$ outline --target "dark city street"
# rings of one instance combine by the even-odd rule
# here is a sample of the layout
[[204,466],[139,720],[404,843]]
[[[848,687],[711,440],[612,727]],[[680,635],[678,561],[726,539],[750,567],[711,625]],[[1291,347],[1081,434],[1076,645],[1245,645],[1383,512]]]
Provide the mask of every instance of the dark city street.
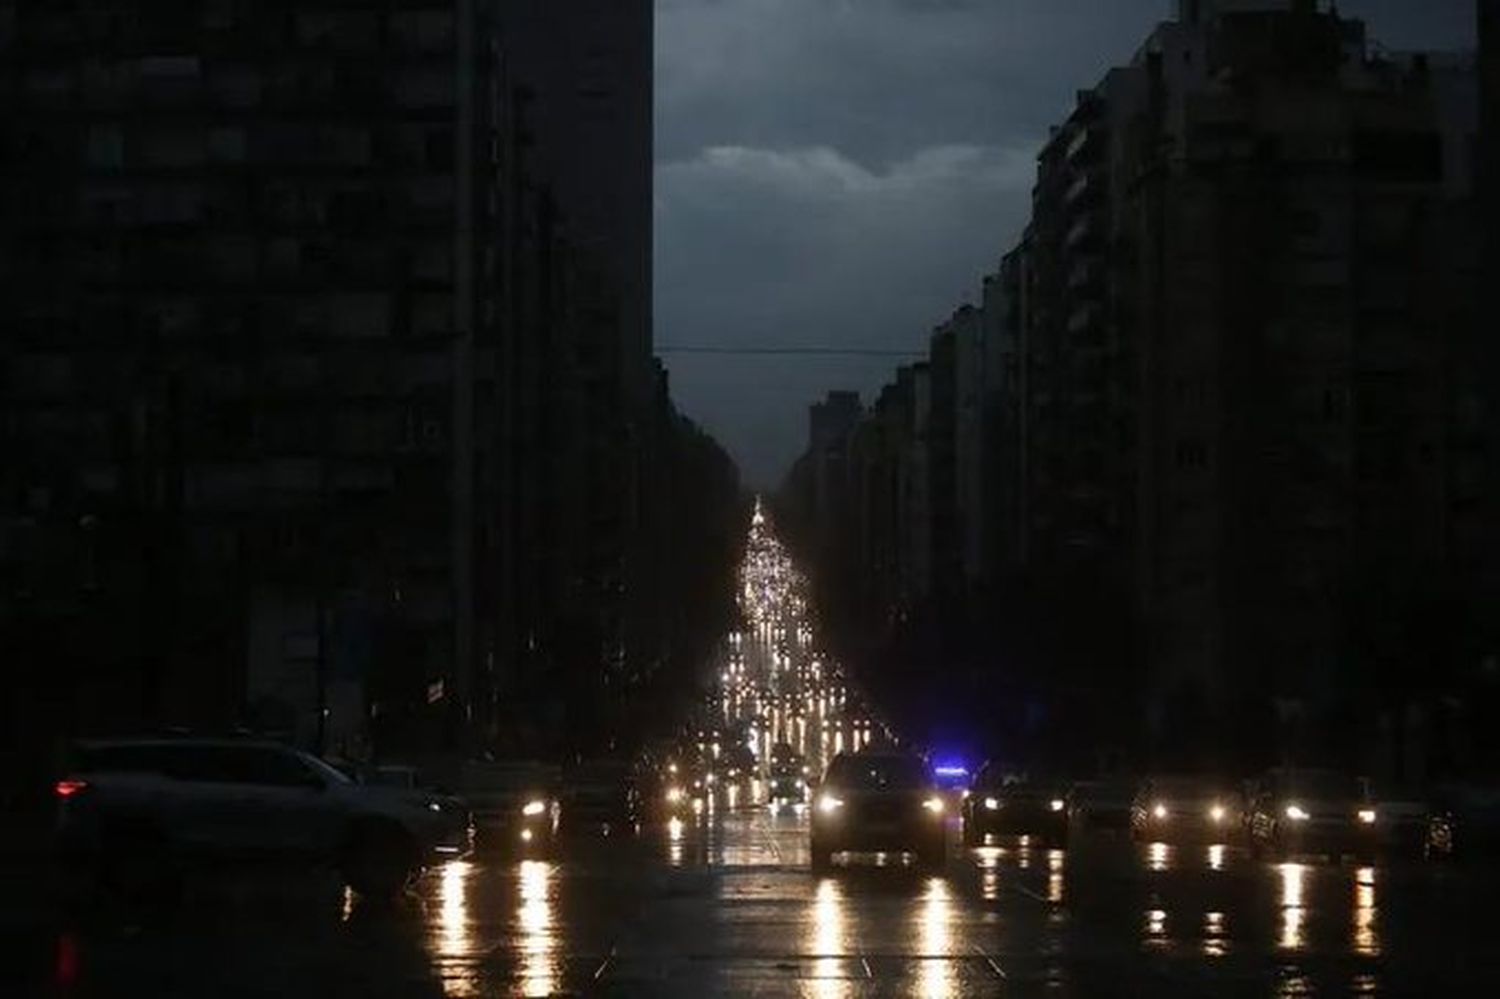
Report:
[[[39,996],[496,996],[500,995],[761,996],[1301,996],[1480,995],[1500,987],[1500,956],[1491,938],[1500,867],[1396,861],[1365,865],[1304,856],[1280,862],[1252,859],[1241,845],[1137,843],[1125,832],[1078,830],[1058,849],[1019,840],[965,851],[955,821],[947,821],[950,857],[940,872],[920,872],[896,855],[860,855],[820,875],[810,872],[806,812],[772,813],[757,779],[742,800],[732,791],[700,799],[701,807],[636,830],[560,843],[550,858],[466,858],[430,871],[395,901],[365,901],[335,879],[236,873],[203,879],[177,898],[142,909],[56,918],[44,907],[9,912],[1,958]],[[784,658],[774,653],[770,625],[720,649],[734,686],[719,692],[727,715],[741,700],[784,690],[811,662],[816,639],[790,605],[763,612],[791,635]],[[863,731],[863,717],[830,710],[828,736],[808,744],[812,756]],[[806,686],[820,704],[837,689]]]
[[1119,997],[1471,999],[1500,991],[1500,0],[0,0],[0,999],[499,999],[503,997]]
[[600,844],[553,861],[457,862],[430,874],[393,907],[348,903],[334,884],[232,882],[208,884],[170,912],[58,932],[46,924],[8,934],[4,959],[34,977],[15,994],[74,996],[415,996],[584,995],[1016,996],[1037,995],[1295,996],[1484,995],[1500,986],[1500,967],[1489,931],[1500,877],[1493,871],[1252,862],[1240,850],[1135,847],[1121,839],[1079,840],[1064,850],[989,848],[953,859],[941,877],[864,863],[817,878],[807,871],[805,822],[751,812],[715,818],[706,830],[650,831],[639,842]]

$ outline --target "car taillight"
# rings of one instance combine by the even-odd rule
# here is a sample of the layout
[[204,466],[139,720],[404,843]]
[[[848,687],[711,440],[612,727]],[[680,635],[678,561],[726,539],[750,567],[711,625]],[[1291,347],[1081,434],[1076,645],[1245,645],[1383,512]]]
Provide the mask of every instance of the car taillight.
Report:
[[86,789],[88,785],[86,781],[75,779],[64,779],[56,782],[54,790],[57,797],[64,800],[74,797]]

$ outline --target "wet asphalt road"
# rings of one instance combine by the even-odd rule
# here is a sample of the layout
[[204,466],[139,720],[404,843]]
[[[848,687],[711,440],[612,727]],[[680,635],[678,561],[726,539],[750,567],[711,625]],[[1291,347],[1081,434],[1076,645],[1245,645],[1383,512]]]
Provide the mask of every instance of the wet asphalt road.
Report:
[[823,878],[808,871],[804,820],[755,811],[720,816],[695,827],[647,830],[638,839],[571,843],[555,861],[465,861],[431,872],[395,905],[367,905],[327,879],[289,872],[213,877],[192,883],[184,897],[152,910],[127,907],[72,916],[8,912],[1,950],[10,973],[0,995],[240,997],[591,995],[664,996],[1095,996],[1500,995],[1500,948],[1493,946],[1493,905],[1500,869],[1415,864],[1366,868],[1322,862],[1260,863],[1231,848],[1139,846],[1107,834],[1076,836],[1065,852],[1013,847],[953,852],[943,877],[922,875],[895,860],[858,859]]

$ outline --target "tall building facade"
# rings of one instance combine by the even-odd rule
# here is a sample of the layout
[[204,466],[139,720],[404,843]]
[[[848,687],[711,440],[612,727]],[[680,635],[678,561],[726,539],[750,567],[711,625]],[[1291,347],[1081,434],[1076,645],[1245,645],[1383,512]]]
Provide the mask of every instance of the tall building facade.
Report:
[[[1315,751],[1316,724],[1297,732],[1297,718],[1336,718],[1356,694],[1365,714],[1399,731],[1412,710],[1436,725],[1424,683],[1453,683],[1486,655],[1495,563],[1489,355],[1474,294],[1483,259],[1478,195],[1485,167],[1474,62],[1468,55],[1387,52],[1367,40],[1364,25],[1315,0],[1182,0],[1174,19],[1156,26],[1132,59],[1083,92],[1039,152],[1030,224],[984,285],[971,364],[962,312],[932,339],[926,392],[913,395],[912,436],[898,459],[929,470],[912,541],[936,561],[901,563],[883,592],[950,597],[955,587],[1026,606],[1029,618],[1068,622],[1020,653],[1076,659],[1075,690],[1116,691],[1106,676],[1140,667],[1145,727],[1159,743],[1192,748],[1226,736]],[[976,504],[991,526],[973,559],[965,512]],[[963,400],[976,384],[986,416],[976,433]],[[1107,652],[1075,643],[1067,631],[1109,636]],[[1210,731],[1237,718],[1252,732]]]
[[561,674],[586,689],[621,645],[648,518],[639,482],[659,401],[650,356],[651,4],[534,4],[535,20],[511,18],[527,5],[474,0],[315,3],[222,1],[64,5],[18,0],[0,5],[0,85],[11,122],[0,251],[5,468],[0,474],[7,635],[54,669],[57,709],[74,726],[252,718],[338,752],[364,752],[371,732],[395,745],[458,746],[496,737],[502,720],[564,717]]

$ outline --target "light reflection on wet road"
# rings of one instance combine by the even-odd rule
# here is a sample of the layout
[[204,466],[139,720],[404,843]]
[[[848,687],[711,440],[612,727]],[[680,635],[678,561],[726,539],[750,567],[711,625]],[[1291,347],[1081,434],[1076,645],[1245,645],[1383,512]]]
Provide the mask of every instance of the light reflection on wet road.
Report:
[[570,845],[555,861],[459,862],[430,873],[395,907],[371,906],[328,883],[313,890],[304,879],[259,878],[199,886],[170,911],[99,918],[49,939],[56,966],[45,991],[65,995],[486,996],[572,994],[639,995],[967,996],[1004,994],[1323,995],[1444,994],[1420,986],[1430,975],[1465,984],[1449,994],[1483,994],[1479,983],[1500,981],[1482,927],[1499,879],[1494,872],[1414,865],[1396,868],[1257,862],[1235,849],[1139,847],[1121,839],[1075,839],[1068,851],[1008,845],[954,853],[945,876],[932,878],[889,857],[885,866],[856,862],[821,877],[808,873],[804,819],[754,811],[647,831],[639,841]]

